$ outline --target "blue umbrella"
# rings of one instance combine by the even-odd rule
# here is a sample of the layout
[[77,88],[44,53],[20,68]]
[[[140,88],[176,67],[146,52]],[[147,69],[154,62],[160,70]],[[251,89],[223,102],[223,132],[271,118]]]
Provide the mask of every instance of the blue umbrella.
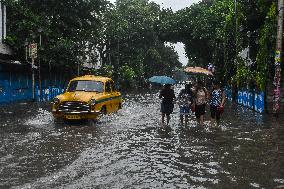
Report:
[[167,76],[154,76],[150,78],[149,77],[149,81],[154,83],[165,84],[175,84],[176,82],[175,80]]

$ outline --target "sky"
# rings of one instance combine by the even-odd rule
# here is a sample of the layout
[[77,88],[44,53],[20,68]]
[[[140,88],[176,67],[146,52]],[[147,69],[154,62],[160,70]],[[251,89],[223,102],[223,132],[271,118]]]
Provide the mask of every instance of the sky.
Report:
[[194,3],[197,3],[201,0],[149,0],[152,1],[160,5],[161,7],[166,8],[170,8],[174,11],[176,11],[183,8],[188,7]]
[[[195,3],[197,3],[201,0],[150,0],[160,5],[161,7],[166,8],[170,8],[174,11],[176,11],[186,7],[188,7]],[[175,49],[178,53],[179,57],[179,61],[184,65],[186,65],[188,61],[188,60],[185,54],[184,45],[181,43],[176,43],[178,44],[174,44]],[[117,0],[108,0],[113,3]]]
[[[166,8],[170,8],[174,11],[176,11],[186,7],[188,7],[195,3],[197,3],[201,0],[151,0],[160,5],[161,7]],[[183,65],[187,65],[188,61],[188,60],[185,53],[184,44],[182,43],[176,43],[178,44],[174,44],[175,49],[177,52],[179,56],[179,60]]]

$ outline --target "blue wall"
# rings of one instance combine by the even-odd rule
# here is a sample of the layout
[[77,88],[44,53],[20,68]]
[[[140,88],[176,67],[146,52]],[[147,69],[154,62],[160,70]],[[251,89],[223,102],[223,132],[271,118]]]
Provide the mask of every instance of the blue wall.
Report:
[[[11,67],[11,65],[5,66],[0,64],[0,104],[2,104],[19,101],[26,101],[33,100],[32,89],[31,71],[24,67],[19,66]],[[62,93],[65,84],[62,75],[56,74],[53,73],[52,78],[47,78],[43,73],[42,78],[41,86],[42,90],[41,96],[39,90],[38,78],[36,75],[35,80],[35,86],[36,84],[35,93],[35,100],[40,101],[47,101],[51,100],[55,96]]]
[[22,100],[27,100],[32,99],[31,80],[29,79],[27,74],[23,73],[24,74],[14,73],[10,73],[0,72],[0,103],[5,103]]
[[[261,92],[257,92],[254,90],[243,89],[238,91],[236,102],[241,105],[245,107],[247,107],[255,111],[260,113],[264,113],[265,109],[265,97],[264,92],[260,91]],[[229,101],[231,101],[233,100],[232,95],[232,90],[229,88],[225,88],[225,90],[226,96]]]
[[64,88],[60,87],[61,86],[57,87],[53,87],[43,88],[40,90],[38,86],[36,86],[36,93],[35,95],[36,101],[44,102],[45,101],[50,101],[56,96],[63,93],[64,92]]

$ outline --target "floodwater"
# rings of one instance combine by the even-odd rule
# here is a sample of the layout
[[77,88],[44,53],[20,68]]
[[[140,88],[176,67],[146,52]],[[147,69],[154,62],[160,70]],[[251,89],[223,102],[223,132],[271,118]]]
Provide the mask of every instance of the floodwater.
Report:
[[188,128],[182,127],[179,123],[178,107],[176,107],[169,128],[161,127],[157,94],[132,94],[124,97],[125,101],[123,109],[114,114],[101,117],[97,123],[89,122],[67,124],[65,123],[55,125],[47,104],[27,103],[19,103],[7,105],[0,107],[0,127],[1,131],[0,158],[0,188],[46,189],[57,188],[79,189],[88,188],[130,188],[159,188],[163,189],[184,188],[284,188],[284,120],[274,120],[271,116],[257,114],[238,106],[227,103],[220,129],[211,128],[207,120],[205,128],[199,128],[196,124],[194,116],[190,116],[190,123]]

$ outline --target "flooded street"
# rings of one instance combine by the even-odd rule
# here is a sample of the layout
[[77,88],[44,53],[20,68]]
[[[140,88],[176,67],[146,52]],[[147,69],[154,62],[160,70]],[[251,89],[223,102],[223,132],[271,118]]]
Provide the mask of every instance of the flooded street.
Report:
[[257,114],[240,106],[227,103],[220,129],[211,128],[207,120],[205,129],[196,126],[195,116],[191,115],[189,128],[182,127],[179,123],[179,111],[176,105],[169,128],[161,128],[159,106],[160,101],[157,94],[134,94],[123,97],[125,101],[122,110],[115,114],[104,116],[96,123],[91,122],[67,124],[54,124],[48,104],[22,103],[0,106],[0,127],[1,131],[0,160],[0,188],[30,188],[34,189],[63,188],[73,189],[84,188],[186,188],[284,188],[284,125],[283,114],[281,120],[276,121],[271,117]]

